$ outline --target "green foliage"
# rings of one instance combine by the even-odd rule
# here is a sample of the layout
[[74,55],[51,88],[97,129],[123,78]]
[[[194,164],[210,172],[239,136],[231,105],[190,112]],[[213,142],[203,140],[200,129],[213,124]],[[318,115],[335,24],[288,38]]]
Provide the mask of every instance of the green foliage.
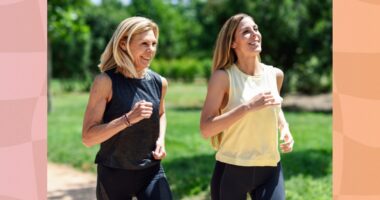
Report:
[[90,63],[86,69],[93,74],[99,73],[99,68],[97,67],[100,62],[100,57],[107,45],[118,25],[118,24],[126,18],[132,16],[127,10],[119,1],[115,0],[103,0],[101,4],[97,6],[91,6],[84,10],[85,14],[85,20],[88,25],[91,29],[91,46]]
[[216,35],[223,24],[229,17],[237,13],[243,12],[252,16],[258,25],[263,38],[262,41],[263,48],[262,57],[263,62],[281,68],[285,73],[286,77],[283,86],[283,92],[297,92],[311,94],[331,91],[331,78],[332,64],[331,53],[332,33],[331,0],[320,2],[310,0],[300,1],[285,0],[274,3],[268,3],[268,1],[222,0],[224,1],[208,1],[202,9],[200,20],[204,28],[209,33],[200,39],[210,48],[216,39]]
[[[166,0],[133,0],[127,5],[123,4],[118,0],[103,0],[100,5],[92,5],[89,0],[71,1],[48,0],[49,24],[49,40],[52,53],[54,78],[83,78],[89,82],[91,75],[98,72],[99,58],[116,27],[124,18],[137,15],[151,18],[160,26],[160,32],[157,59],[166,61],[160,61],[169,69],[159,66],[152,66],[164,75],[177,80],[182,80],[190,82],[202,76],[208,78],[210,74],[211,58],[217,35],[223,24],[230,16],[242,12],[251,15],[259,26],[263,39],[263,51],[261,55],[263,62],[280,68],[285,72],[285,81],[283,85],[283,92],[314,94],[331,91],[332,61],[331,54],[332,32],[332,1],[315,1],[309,0],[299,1],[287,0],[271,3],[266,0],[194,0],[190,1],[180,0],[176,1]],[[192,59],[201,61],[196,63]]]
[[163,59],[155,59],[152,63],[152,69],[161,75],[165,77],[169,78],[173,80],[180,80],[186,82],[193,82],[197,78],[207,78],[210,76],[211,60],[207,59],[199,60],[201,59],[187,58],[182,58],[180,59],[169,60]]
[[76,78],[89,79],[90,75],[86,69],[89,63],[89,57],[91,45],[90,40],[91,39],[89,26],[85,23],[84,18],[83,9],[90,4],[88,0],[72,1],[65,1],[53,0],[48,2],[48,26],[49,42],[50,46],[49,50],[52,57],[52,64],[53,68],[52,73],[53,77],[68,78]]
[[87,92],[90,90],[91,86],[92,83],[90,81],[86,81],[77,79],[51,79],[50,82],[49,88],[53,96],[55,95],[59,95],[72,92],[72,93],[76,93]]
[[143,16],[153,19],[158,24],[160,31],[158,50],[158,57],[171,58],[176,58],[188,55],[192,55],[192,49],[197,42],[194,39],[201,34],[200,24],[193,22],[190,17],[194,15],[192,10],[181,7],[181,4],[173,4],[168,0],[133,0],[127,9],[134,15]]

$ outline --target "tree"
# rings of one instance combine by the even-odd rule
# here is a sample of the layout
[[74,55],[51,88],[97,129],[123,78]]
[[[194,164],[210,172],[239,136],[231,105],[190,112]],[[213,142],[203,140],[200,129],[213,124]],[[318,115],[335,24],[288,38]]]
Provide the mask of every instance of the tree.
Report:
[[53,77],[68,78],[84,76],[85,79],[89,78],[89,74],[86,70],[89,63],[90,43],[90,29],[85,22],[83,14],[83,8],[90,5],[89,0],[69,0],[65,1],[55,0],[48,0],[48,26],[49,42],[51,45],[49,49],[52,59],[52,73]]

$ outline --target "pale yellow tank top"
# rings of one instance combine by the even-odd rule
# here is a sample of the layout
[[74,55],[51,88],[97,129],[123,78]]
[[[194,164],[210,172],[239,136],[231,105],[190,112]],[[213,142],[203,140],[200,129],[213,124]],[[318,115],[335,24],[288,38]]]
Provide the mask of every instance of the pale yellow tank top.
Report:
[[[281,106],[270,106],[255,111],[251,111],[220,134],[218,140],[213,138],[217,148],[216,160],[226,163],[241,166],[276,166],[280,159],[278,148],[278,113]],[[230,85],[228,102],[226,106],[222,111],[222,114],[248,101],[254,96],[260,92],[267,91],[271,91],[276,98],[281,98],[278,93],[276,81],[276,75],[273,67],[262,64],[260,65],[263,69],[263,73],[259,75],[251,76],[244,73],[234,64],[225,71],[228,73]]]

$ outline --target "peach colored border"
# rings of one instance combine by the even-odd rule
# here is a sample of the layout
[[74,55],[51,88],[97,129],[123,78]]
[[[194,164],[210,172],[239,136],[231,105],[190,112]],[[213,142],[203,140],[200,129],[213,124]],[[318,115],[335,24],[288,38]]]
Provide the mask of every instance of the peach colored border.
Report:
[[356,199],[367,200],[371,200],[380,199],[379,181],[380,179],[380,136],[379,132],[380,112],[380,36],[380,26],[378,26],[380,17],[380,1],[376,0],[334,0],[333,5],[333,103],[333,200],[352,200]]
[[[371,200],[380,199],[380,191],[377,184],[380,179],[380,135],[378,130],[380,107],[380,90],[378,78],[380,71],[380,29],[377,25],[380,14],[380,2],[376,0],[333,0],[333,75],[333,95],[334,99],[333,136],[334,151],[333,156],[333,196],[335,200],[350,200],[356,199]],[[0,119],[1,123],[0,144],[0,159],[2,163],[0,167],[0,199],[46,199],[46,78],[47,9],[45,0],[28,1],[24,0],[1,0],[0,5],[0,22],[2,29],[0,36],[0,64],[2,71],[0,75]]]
[[46,137],[47,107],[47,98],[46,94],[47,84],[47,47],[47,0],[0,0],[0,65],[1,69],[0,78],[0,120],[1,124],[0,139],[0,199],[5,200],[18,199],[39,200],[46,199],[46,181],[47,159],[46,152],[47,144]]

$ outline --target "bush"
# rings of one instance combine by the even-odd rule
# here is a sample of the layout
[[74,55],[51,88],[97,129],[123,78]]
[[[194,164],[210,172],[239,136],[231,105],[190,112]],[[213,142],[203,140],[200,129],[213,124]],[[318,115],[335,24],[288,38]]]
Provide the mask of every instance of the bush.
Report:
[[193,82],[196,78],[200,78],[209,77],[210,72],[211,64],[211,60],[205,59],[181,58],[182,59],[171,60],[161,59],[157,59],[153,61],[152,66],[152,70],[167,78],[187,82]]

